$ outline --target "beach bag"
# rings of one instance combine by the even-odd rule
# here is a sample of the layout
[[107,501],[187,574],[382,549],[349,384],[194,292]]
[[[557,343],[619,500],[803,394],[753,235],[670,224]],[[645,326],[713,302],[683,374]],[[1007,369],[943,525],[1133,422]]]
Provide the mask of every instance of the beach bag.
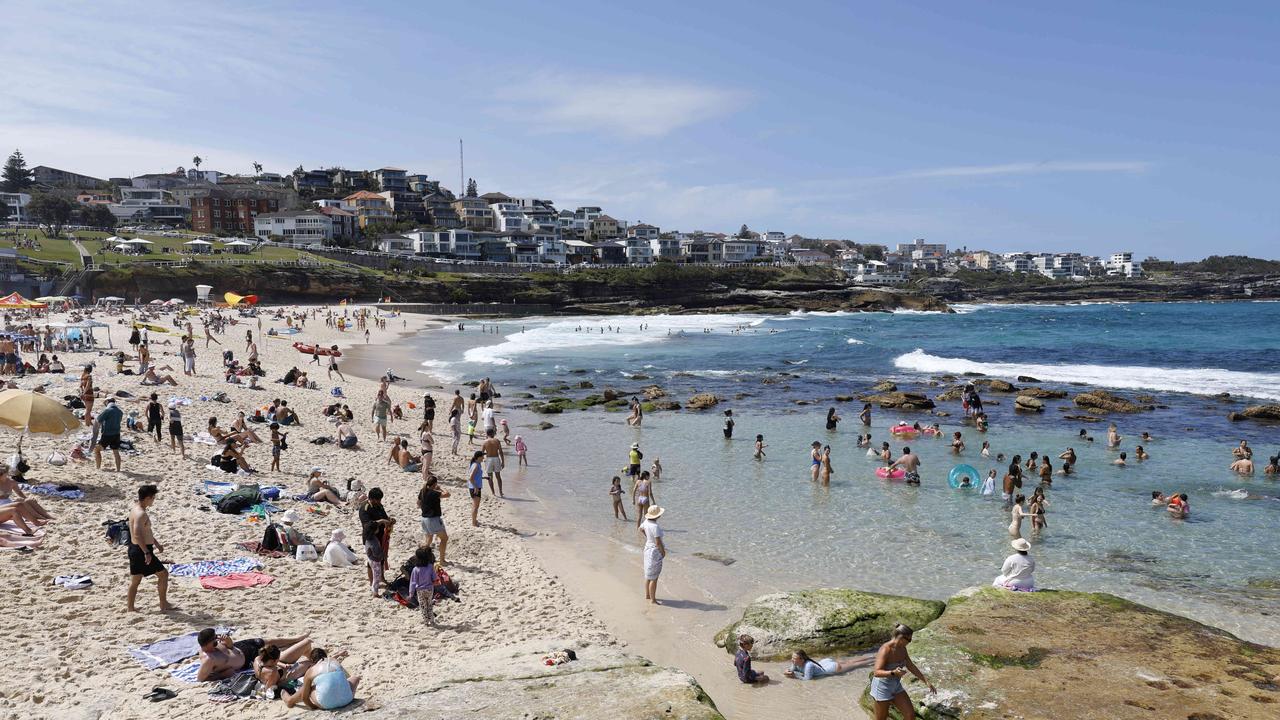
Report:
[[62,466],[66,464],[68,459],[66,455],[59,451],[55,450],[47,457],[46,461],[49,465],[58,466]]
[[458,585],[448,574],[443,568],[438,568],[436,571],[437,578],[436,583],[437,586],[442,586],[448,590],[450,594],[456,595],[459,589]]
[[302,544],[297,546],[295,553],[295,559],[299,561],[316,561],[318,558],[318,554],[314,545],[308,544]]
[[268,487],[262,491],[261,496],[263,500],[277,500],[280,496],[280,488],[276,487]]
[[109,545],[124,546],[131,544],[131,536],[127,520],[120,520],[112,521],[108,520],[103,523],[106,528],[105,537]]
[[265,529],[263,537],[260,546],[260,550],[282,551],[282,545],[279,534],[280,526],[275,523],[270,523]]
[[238,514],[256,504],[260,501],[260,486],[256,485],[246,485],[225,495],[217,501],[216,506],[217,512],[225,514]]

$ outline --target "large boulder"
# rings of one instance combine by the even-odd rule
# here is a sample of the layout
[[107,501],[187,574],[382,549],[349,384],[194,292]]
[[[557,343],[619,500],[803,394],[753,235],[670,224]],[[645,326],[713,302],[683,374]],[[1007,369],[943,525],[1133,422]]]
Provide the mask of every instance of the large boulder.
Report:
[[998,379],[979,379],[972,382],[977,386],[985,386],[989,391],[1005,393],[1014,392],[1019,389],[1011,383]]
[[916,409],[920,410],[931,409],[935,406],[933,401],[923,394],[912,392],[890,392],[863,396],[861,399],[866,402],[875,404],[882,408],[896,408],[909,410]]
[[684,406],[689,409],[700,410],[709,408],[718,404],[719,400],[716,395],[709,393],[699,393],[692,396]]
[[889,380],[881,380],[871,387],[871,391],[877,393],[893,392],[898,390],[898,386],[893,382]]
[[715,637],[716,644],[731,653],[736,651],[736,637],[743,632],[752,635],[756,642],[752,655],[763,660],[784,660],[798,647],[809,652],[830,655],[867,650],[888,639],[894,625],[900,622],[915,627],[922,627],[940,615],[945,607],[943,602],[841,589],[816,589],[786,593],[775,593],[759,597],[746,608],[742,618],[721,630]]
[[1025,395],[1018,395],[1014,401],[1014,407],[1015,411],[1033,412],[1044,412],[1044,402],[1037,398]]
[[1233,412],[1228,415],[1229,419],[1233,421],[1239,421],[1249,419],[1267,421],[1280,421],[1280,405],[1259,405],[1248,407],[1241,411],[1237,412]]
[[656,385],[651,385],[643,388],[642,391],[644,397],[648,400],[654,400],[666,396],[667,394],[662,388]]
[[675,669],[654,666],[646,659],[603,648],[576,648],[577,660],[549,667],[541,660],[544,655],[574,644],[549,640],[543,649],[509,648],[473,656],[443,677],[431,677],[424,687],[411,689],[411,694],[382,701],[378,708],[361,713],[361,717],[377,720],[436,717],[469,717],[503,720],[527,720],[533,718],[617,718],[623,720],[647,720],[651,718],[688,718],[692,720],[724,720],[711,700],[691,676]]
[[1073,403],[1077,406],[1095,412],[1107,412],[1134,413],[1153,410],[1153,405],[1142,405],[1103,390],[1097,389],[1076,395],[1073,399]]
[[[1228,633],[1107,594],[1058,591],[1022,593],[988,588],[966,591],[948,601],[945,614],[915,635],[910,650],[913,660],[940,691],[930,696],[915,678],[904,681],[914,700],[923,702],[919,716],[925,720],[991,720],[1020,717],[1052,717],[1056,720],[1093,720],[1099,718],[1133,718],[1206,720],[1232,718],[1275,718],[1280,696],[1280,650],[1242,641]],[[869,710],[872,704],[864,691],[862,705]],[[1005,632],[1009,628],[1034,628],[1027,632]]]
[[957,385],[951,387],[934,397],[936,401],[958,401],[963,399],[965,387],[962,385]]
[[1063,390],[1053,389],[1049,389],[1038,387],[1023,387],[1018,391],[1018,395],[1042,399],[1061,399],[1066,398],[1068,393]]

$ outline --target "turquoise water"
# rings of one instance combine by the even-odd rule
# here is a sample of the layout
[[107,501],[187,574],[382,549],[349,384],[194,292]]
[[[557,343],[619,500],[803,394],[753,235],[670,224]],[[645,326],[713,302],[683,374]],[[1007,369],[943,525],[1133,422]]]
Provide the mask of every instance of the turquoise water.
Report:
[[[1052,485],[1047,529],[1036,534],[1024,523],[1042,586],[1111,592],[1227,629],[1247,639],[1280,645],[1280,590],[1258,587],[1258,581],[1280,581],[1280,483],[1261,474],[1246,479],[1229,472],[1230,448],[1243,437],[1255,446],[1259,467],[1280,448],[1277,428],[1226,421],[1231,405],[1205,395],[1222,392],[1268,400],[1280,399],[1280,342],[1268,332],[1280,324],[1280,305],[1264,303],[981,307],[965,307],[962,314],[719,316],[528,319],[498,323],[499,336],[452,329],[429,331],[413,341],[431,361],[422,370],[460,379],[491,375],[508,398],[528,386],[589,379],[599,388],[660,384],[680,400],[696,389],[715,392],[726,401],[715,412],[650,413],[641,429],[625,426],[623,413],[593,411],[553,416],[554,431],[529,431],[531,417],[511,413],[530,444],[534,467],[520,480],[568,523],[623,543],[636,542],[613,518],[606,492],[632,441],[641,443],[647,462],[659,456],[666,471],[656,490],[674,561],[698,574],[694,551],[733,557],[730,569],[706,573],[705,582],[741,586],[707,588],[719,594],[823,585],[943,598],[966,586],[989,583],[1009,551],[1008,514],[998,497],[949,489],[945,475],[959,461],[983,471],[1006,466],[994,456],[1046,452],[1054,458],[1069,445],[1080,455],[1075,474]],[[1118,454],[1105,448],[1105,423],[1086,425],[1064,420],[1056,400],[1042,416],[1012,416],[1012,397],[986,393],[993,426],[985,436],[960,423],[959,403],[940,403],[951,417],[876,410],[871,431],[878,444],[896,419],[940,423],[947,436],[960,429],[969,447],[956,459],[943,439],[909,440],[924,462],[920,488],[876,479],[874,461],[855,445],[857,405],[832,401],[834,394],[858,394],[879,377],[936,394],[928,384],[936,373],[980,372],[1012,381],[1019,375],[1034,375],[1046,386],[1075,390],[1072,381],[1154,396],[1161,408],[1149,414],[1114,416],[1130,455],[1142,430],[1156,437],[1145,445],[1152,459],[1122,468],[1111,464]],[[815,440],[832,445],[834,474],[829,488],[809,482],[808,445]],[[1148,503],[1151,490],[1188,493],[1194,513],[1187,521],[1172,520]],[[733,408],[737,424],[734,440],[723,440],[719,409]],[[835,433],[824,430],[825,408],[836,406],[847,419]],[[765,463],[751,459],[756,432],[770,445]],[[991,442],[992,458],[978,456],[982,439]],[[1082,426],[1096,438],[1092,444],[1076,437]]]

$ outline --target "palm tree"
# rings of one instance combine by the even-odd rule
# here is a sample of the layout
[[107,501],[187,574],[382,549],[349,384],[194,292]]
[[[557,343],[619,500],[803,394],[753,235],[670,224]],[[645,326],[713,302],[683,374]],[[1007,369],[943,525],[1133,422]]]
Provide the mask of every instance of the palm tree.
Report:
[[196,168],[198,170],[203,161],[200,156],[197,155],[192,158],[192,163]]
[[262,164],[258,162],[254,162],[252,165],[256,174],[261,176],[262,168]]

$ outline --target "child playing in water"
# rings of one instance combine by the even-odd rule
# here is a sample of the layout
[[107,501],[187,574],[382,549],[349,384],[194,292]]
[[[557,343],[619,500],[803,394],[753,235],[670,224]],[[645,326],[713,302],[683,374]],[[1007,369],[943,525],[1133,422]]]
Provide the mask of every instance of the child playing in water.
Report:
[[510,437],[509,425],[506,419],[501,419],[499,423],[502,429],[502,442],[507,445],[511,445],[512,443]]
[[1188,497],[1185,493],[1181,493],[1170,498],[1167,506],[1167,510],[1173,518],[1186,518],[1190,512]]
[[609,493],[612,498],[615,519],[619,519],[628,520],[623,502],[623,490],[619,476],[612,477],[612,484]]
[[650,469],[650,473],[654,482],[659,481],[662,471],[662,467],[660,462],[660,458],[655,458]]
[[514,442],[514,447],[518,460],[518,467],[522,466],[526,467],[528,466],[527,455],[527,446],[521,435],[516,435]]
[[991,469],[987,477],[983,482],[981,490],[981,495],[989,495],[993,494],[997,475],[997,470]]
[[990,458],[990,450],[989,441],[983,441],[981,450],[980,455],[985,458]]
[[1127,466],[1127,453],[1121,452],[1118,459],[1111,464],[1118,466]]
[[755,442],[754,459],[759,460],[764,460],[766,455],[763,448],[767,447],[763,440],[763,434],[757,434]]

